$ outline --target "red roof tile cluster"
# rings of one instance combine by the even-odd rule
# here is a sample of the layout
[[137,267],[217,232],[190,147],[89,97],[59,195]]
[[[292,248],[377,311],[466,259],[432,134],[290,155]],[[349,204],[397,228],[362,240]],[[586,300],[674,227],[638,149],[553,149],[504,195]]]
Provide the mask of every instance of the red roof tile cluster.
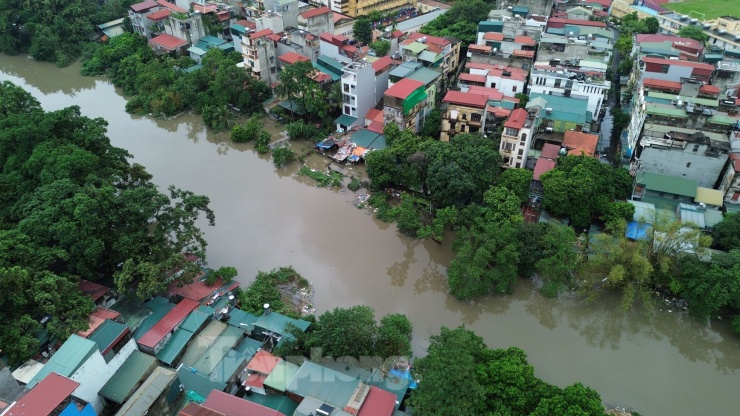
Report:
[[488,98],[482,95],[450,90],[452,91],[448,91],[442,101],[446,103],[468,107],[482,109],[486,107],[488,100]]
[[136,13],[149,10],[150,9],[159,6],[157,2],[150,0],[139,3],[130,6],[130,9]]
[[222,413],[206,408],[196,403],[191,402],[181,410],[178,414],[178,416],[227,416]]
[[527,116],[527,111],[521,108],[516,108],[518,109],[513,110],[511,114],[507,120],[504,125],[505,128],[520,129],[524,126]]
[[484,75],[479,75],[467,73],[460,73],[459,78],[459,80],[463,81],[472,82],[482,83],[485,84],[486,80],[486,76]]
[[[471,93],[481,95],[488,97],[488,99],[497,101],[501,100],[505,97],[504,94],[497,90],[497,89],[480,86],[474,85],[468,86],[468,93]],[[518,99],[514,98],[514,100],[518,103]]]
[[325,14],[332,13],[331,9],[328,7],[320,7],[318,8],[312,9],[307,11],[300,14],[300,16],[306,19],[318,16]]
[[239,19],[241,20],[237,20],[236,23],[248,29],[256,30],[256,23],[254,22],[249,21],[245,19]]
[[676,91],[680,91],[683,85],[679,82],[669,81],[657,79],[649,78],[643,78],[643,86],[645,87],[658,89],[663,90]]
[[694,49],[700,50],[704,48],[699,41],[693,39],[676,36],[672,35],[656,34],[635,34],[635,40],[637,44],[645,42],[649,43],[666,42],[677,42]]
[[253,33],[249,35],[249,38],[253,40],[256,39],[266,36],[273,33],[274,32],[270,29],[263,29],[263,30]]
[[550,28],[550,27],[561,28],[566,25],[585,26],[595,27],[606,28],[606,24],[604,22],[596,21],[577,20],[573,19],[555,18],[550,18],[547,23],[547,27]]
[[198,307],[198,302],[188,299],[184,299],[179,303],[148,331],[144,335],[138,342],[138,344],[151,348],[153,348],[171,331],[180,324],[191,311]]
[[701,93],[708,94],[719,94],[720,92],[720,88],[716,86],[707,84],[700,86],[699,92]]
[[105,286],[86,280],[80,280],[79,287],[82,292],[91,296],[94,302],[96,302],[112,289]]
[[529,58],[534,58],[534,51],[520,50],[514,50],[512,53],[513,57],[514,56]]
[[273,355],[269,352],[265,350],[259,350],[248,363],[247,367],[250,371],[263,374],[268,376],[272,371],[282,360],[281,358]]
[[366,128],[370,131],[380,134],[383,134],[384,128],[384,122],[380,121],[373,120]]
[[221,413],[227,416],[285,416],[284,414],[276,410],[271,409],[253,402],[242,399],[217,390],[212,390],[206,399],[202,406]]
[[165,7],[175,12],[182,13],[188,13],[188,10],[187,10],[176,5],[165,0],[157,0],[157,3],[161,6]]
[[171,14],[171,10],[167,9],[162,9],[158,11],[147,15],[148,20],[157,21],[161,20],[165,18]]
[[52,372],[7,410],[7,415],[18,416],[35,416],[51,414],[57,407],[65,401],[80,384],[56,373]]
[[271,34],[269,34],[266,36],[267,38],[276,42],[280,41],[281,38],[280,35],[273,33]]
[[732,166],[735,171],[736,172],[740,172],[740,153],[730,153],[730,158]]
[[306,61],[310,61],[310,59],[309,58],[294,52],[288,52],[281,55],[277,58],[283,62],[287,64],[292,64],[298,62]]
[[468,50],[471,51],[475,52],[488,53],[492,51],[492,46],[472,44],[468,46]]
[[488,106],[486,111],[490,114],[493,114],[495,117],[500,118],[505,118],[509,117],[512,111],[512,110],[507,109],[502,107],[494,106]]
[[217,11],[218,7],[214,4],[205,4],[205,5],[194,3],[192,6],[193,10],[200,13],[205,14],[213,13]]
[[504,39],[504,35],[503,33],[493,32],[488,32],[484,34],[483,38],[484,40],[499,41],[503,41]]
[[95,330],[104,323],[106,319],[116,320],[120,317],[120,313],[112,310],[108,309],[97,308],[88,318],[88,329],[84,331],[79,331],[77,334],[82,337],[86,338],[92,334]]
[[175,50],[188,44],[188,42],[182,39],[172,36],[168,34],[161,34],[149,40],[149,44],[155,46],[160,47],[167,50]]
[[388,56],[385,56],[375,61],[371,64],[376,74],[379,73],[388,68],[393,64],[393,60]]
[[595,155],[599,137],[598,135],[591,134],[573,131],[565,131],[564,138],[562,143],[568,150],[568,155],[573,155],[577,156],[584,155],[593,157]]
[[409,34],[409,39],[419,39],[425,37],[426,39],[426,43],[444,47],[451,44],[451,42],[444,38],[428,35],[423,34],[416,32]]
[[207,285],[204,280],[197,280],[202,278],[203,274],[200,274],[195,277],[193,283],[188,284],[178,287],[178,281],[172,281],[168,287],[168,293],[198,302],[201,301],[210,295],[223,284],[223,279],[219,279],[212,285]]
[[392,32],[391,35],[392,38],[398,38],[404,36],[404,32],[400,30],[396,30]]
[[549,143],[546,143],[543,147],[540,158],[546,158],[554,160],[556,160],[559,156],[560,147],[557,145]]
[[[465,67],[468,69],[488,70],[487,76],[502,77],[522,81],[526,80],[527,74],[520,68],[510,67],[503,65],[497,65],[473,62],[468,62]],[[504,72],[510,73],[510,75],[503,76]],[[523,51],[527,53],[531,51]]]
[[663,65],[674,65],[690,67],[698,69],[702,69],[712,71],[714,70],[714,66],[710,64],[703,63],[679,60],[675,60],[659,58],[651,57],[645,57],[641,60],[646,63],[660,64]]
[[518,44],[527,45],[533,46],[536,45],[536,41],[532,38],[527,36],[516,36],[514,39],[514,43]]
[[394,413],[397,397],[393,394],[374,386],[371,386],[369,391],[356,416],[390,416]]
[[551,159],[540,157],[537,161],[534,168],[533,179],[538,180],[540,179],[541,175],[555,168],[556,166],[556,161]]
[[230,20],[230,12],[225,10],[221,10],[223,11],[218,11],[216,14],[217,18],[220,22],[224,22],[225,21]]
[[402,99],[406,98],[413,92],[424,85],[421,81],[413,80],[409,78],[404,78],[386,90],[385,95]]

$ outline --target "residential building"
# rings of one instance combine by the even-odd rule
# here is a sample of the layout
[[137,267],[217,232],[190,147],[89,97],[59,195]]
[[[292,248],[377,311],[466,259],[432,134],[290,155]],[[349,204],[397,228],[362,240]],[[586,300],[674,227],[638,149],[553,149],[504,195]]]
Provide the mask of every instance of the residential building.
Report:
[[152,355],[156,355],[163,347],[183,321],[194,309],[198,307],[198,302],[188,299],[183,299],[159,321],[140,338],[136,340],[140,350]]
[[536,107],[541,110],[539,114],[540,119],[538,126],[542,133],[563,133],[569,130],[582,131],[588,131],[594,116],[588,110],[588,101],[580,99],[535,93],[531,93],[529,102],[527,104],[527,110]]
[[427,96],[422,82],[406,78],[396,83],[385,91],[384,98],[384,112],[385,124],[391,123],[396,123],[402,131],[408,129],[416,134],[423,123],[424,115],[423,109],[426,105]]
[[112,306],[118,299],[118,295],[113,290],[108,287],[84,279],[79,282],[79,287],[82,292],[91,296],[93,301],[97,307],[106,309]]
[[[131,338],[120,343],[114,341],[118,338],[115,331],[109,330],[104,330],[96,335],[96,340],[86,339],[76,335],[72,335],[49,360],[27,385],[27,388],[32,388],[44,380],[53,373],[66,377],[78,383],[71,395],[84,403],[89,403],[98,414],[104,409],[104,400],[97,394],[106,383],[136,349],[136,345]],[[107,351],[113,351],[112,355]],[[109,346],[110,350],[106,351]]]
[[189,345],[211,321],[214,313],[209,311],[193,310],[182,322],[178,328],[173,332],[171,337],[166,341],[161,349],[156,354],[156,358],[162,363],[172,367],[175,367],[186,350]]
[[411,61],[420,62],[426,67],[439,70],[443,75],[443,82],[447,84],[452,81],[460,62],[460,43],[457,39],[449,37],[443,38],[414,32],[409,34],[407,39],[403,41],[399,44],[399,54],[403,62],[407,62]]
[[657,17],[658,13],[657,11],[644,6],[640,6],[639,3],[632,0],[615,0],[611,3],[610,12],[610,16],[620,19],[629,14],[636,13],[639,20],[643,20],[650,17]]
[[312,403],[307,410],[314,411],[324,404],[340,409],[344,409],[349,406],[359,388],[363,387],[369,390],[368,386],[356,378],[306,360],[301,366],[293,379],[286,388],[286,393],[288,397],[301,404],[296,411],[296,415],[301,414],[298,410],[305,409],[303,401],[313,399],[318,402],[318,406]]
[[634,170],[638,172],[651,173],[692,180],[700,187],[714,188],[724,171],[730,148],[730,143],[725,134],[681,128],[668,125],[659,125],[646,123],[640,142],[640,147],[634,163]]
[[415,8],[417,3],[416,0],[349,0],[345,1],[335,0],[326,0],[330,3],[331,10],[355,18],[359,16],[365,16],[374,11],[387,12],[409,8]]
[[715,68],[714,65],[704,63],[649,57],[643,57],[641,60],[640,70],[642,71],[642,77],[670,81],[680,81],[686,79],[693,79],[698,81],[707,82],[711,79]]
[[137,3],[129,6],[128,15],[132,28],[133,33],[136,33],[146,37],[148,40],[152,37],[150,29],[152,23],[148,20],[148,16],[160,10],[161,6],[156,2],[152,0],[148,0],[143,2]]
[[397,404],[397,398],[394,394],[374,386],[371,386],[356,416],[392,416]]
[[280,36],[274,34],[272,30],[268,29],[264,29],[244,36],[242,38],[242,46],[244,61],[244,67],[249,68],[253,76],[271,85],[277,81],[277,72],[276,39],[280,41]]
[[201,407],[215,411],[224,416],[287,416],[280,412],[258,404],[217,390],[213,390],[202,404]]
[[327,33],[334,34],[334,15],[329,7],[321,7],[308,10],[300,14],[297,20],[297,27],[310,33],[316,35]]
[[599,139],[598,135],[581,132],[571,131],[569,130],[564,133],[564,138],[562,144],[562,148],[566,150],[568,155],[579,156],[588,156],[592,157],[596,156],[596,151]]
[[337,12],[333,12],[334,27],[333,34],[339,36],[346,36],[354,40],[354,32],[353,30],[355,19],[351,17]]
[[576,20],[585,20],[587,21],[592,19],[593,15],[593,10],[585,8],[586,7],[577,6],[566,10],[565,13],[567,19]]
[[343,74],[341,79],[343,96],[342,103],[342,114],[337,120],[337,130],[347,131],[354,127],[363,125],[365,116],[370,109],[374,108],[383,97],[383,94],[387,88],[390,71],[393,61],[388,57],[384,57],[374,62],[360,61],[352,62],[343,67]]
[[123,404],[152,372],[157,367],[155,358],[140,351],[136,350],[126,359],[120,367],[103,386],[100,390],[98,394],[109,402],[114,406]]
[[701,61],[704,55],[704,45],[700,42],[694,39],[685,38],[673,35],[657,34],[636,34],[634,43],[637,48],[636,52],[640,56],[649,55],[655,57],[672,58],[677,58],[681,60],[696,61]]
[[724,193],[724,201],[728,213],[733,212],[740,212],[740,153],[731,153],[729,156],[729,165],[720,188]]
[[399,65],[392,70],[388,79],[387,87],[390,87],[401,79],[406,78],[419,81],[424,83],[424,88],[427,95],[427,103],[424,108],[424,116],[428,115],[435,107],[437,103],[437,97],[442,88],[443,80],[442,73],[433,69],[425,67],[420,62],[406,62]]
[[451,137],[458,133],[474,133],[485,129],[486,111],[489,99],[485,96],[471,93],[467,93],[456,91],[448,91],[442,101],[443,105],[440,138],[441,141],[449,141]]
[[196,62],[200,63],[203,58],[209,49],[220,49],[227,53],[235,50],[232,42],[212,36],[208,35],[199,39],[197,43],[187,49],[190,55]]
[[536,93],[574,98],[588,101],[587,109],[591,112],[593,121],[598,120],[609,90],[611,87],[611,82],[606,80],[605,77],[592,77],[580,72],[570,72],[565,68],[557,68],[548,67],[546,70],[539,67],[531,71],[528,89],[530,93]]
[[536,131],[541,110],[538,108],[531,108],[525,109],[519,108],[514,110],[504,124],[504,128],[500,142],[500,153],[502,157],[503,166],[509,168],[521,168],[525,167],[530,149],[534,140],[533,135]]
[[161,415],[170,413],[174,410],[174,406],[178,401],[177,395],[168,394],[173,384],[177,378],[177,372],[158,365],[151,374],[121,407],[116,414],[116,416],[138,416],[148,414],[157,414]]
[[329,57],[345,64],[348,64],[360,56],[359,49],[349,43],[349,38],[345,36],[339,36],[328,33],[323,33],[319,36],[320,44],[320,54]]
[[677,208],[679,203],[691,203],[696,196],[697,188],[696,181],[689,179],[674,177],[646,172],[638,172],[636,178],[631,199],[651,203],[657,208],[673,212]]
[[542,174],[554,169],[556,166],[558,157],[560,156],[560,146],[549,143],[545,143],[538,158],[534,167],[533,178],[535,181],[539,181]]
[[300,367],[293,363],[283,360],[278,362],[264,381],[263,385],[268,393],[275,393],[283,396],[288,385],[293,379],[298,372]]
[[507,96],[514,96],[517,94],[524,94],[526,90],[527,71],[519,68],[473,62],[468,62],[465,67],[468,73],[461,73],[459,77],[458,86],[461,90],[465,91],[469,86],[474,85],[495,89]]
[[63,410],[69,404],[76,405],[70,395],[79,387],[80,383],[63,376],[56,373],[49,373],[47,377],[3,410],[2,414],[10,416],[33,416],[44,415],[53,416],[60,415]]
[[[673,12],[665,12],[654,16],[658,19],[660,26],[660,32],[666,34],[676,34],[682,27],[690,25],[701,28],[708,37],[707,46],[715,47],[723,51],[725,56],[736,58],[740,56],[740,33],[732,32],[727,29],[737,29],[736,22],[723,18],[717,19],[714,23],[710,21],[700,21],[695,17],[691,17]],[[725,24],[725,27],[721,27],[720,24]]]
[[274,356],[269,352],[265,350],[258,350],[247,364],[245,371],[246,374],[242,374],[243,386],[250,389],[252,392],[265,395],[266,393],[264,385],[265,380],[282,360],[282,358]]

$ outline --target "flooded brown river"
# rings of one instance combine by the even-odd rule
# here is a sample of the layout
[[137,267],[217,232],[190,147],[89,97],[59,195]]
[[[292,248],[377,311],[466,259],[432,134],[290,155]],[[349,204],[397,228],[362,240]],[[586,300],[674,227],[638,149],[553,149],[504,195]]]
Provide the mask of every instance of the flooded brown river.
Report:
[[[158,120],[126,114],[123,95],[104,79],[79,76],[79,66],[60,69],[48,64],[38,64],[24,57],[0,56],[0,81],[9,80],[29,90],[48,111],[78,104],[85,116],[105,118],[109,123],[109,136],[113,144],[126,149],[155,176],[153,181],[165,189],[169,183],[210,197],[217,225],[206,229],[210,266],[232,265],[238,268],[241,282],[247,284],[258,271],[290,264],[313,282],[316,293],[314,301],[318,314],[330,308],[364,304],[374,307],[378,315],[397,312],[406,314],[414,324],[415,352],[423,355],[429,336],[438,332],[441,326],[455,327],[462,324],[482,335],[491,347],[519,346],[525,350],[539,377],[561,386],[580,381],[598,390],[605,402],[635,408],[644,415],[740,415],[740,341],[724,323],[706,328],[682,313],[663,311],[648,319],[639,312],[623,313],[614,298],[606,298],[592,306],[564,296],[557,300],[543,298],[529,282],[520,282],[513,295],[464,304],[447,295],[445,288],[445,271],[451,257],[449,244],[413,241],[399,235],[393,226],[376,221],[365,211],[353,207],[353,193],[314,188],[307,178],[295,177],[296,168],[277,172],[269,160],[254,153],[252,146],[231,144],[227,133],[213,134],[205,129],[198,116],[185,115],[172,120]],[[317,157],[308,161],[318,167],[325,162]],[[451,376],[468,377],[451,369]]]

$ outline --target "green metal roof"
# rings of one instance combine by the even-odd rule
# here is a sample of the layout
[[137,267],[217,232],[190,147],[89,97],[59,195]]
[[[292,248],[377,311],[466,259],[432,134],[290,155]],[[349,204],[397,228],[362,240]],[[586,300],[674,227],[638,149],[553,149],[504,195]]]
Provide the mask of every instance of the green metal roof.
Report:
[[161,350],[156,355],[157,359],[166,364],[172,367],[174,362],[187,345],[190,340],[195,336],[193,332],[179,327]]
[[156,364],[155,358],[138,350],[134,350],[121,366],[101,389],[99,395],[112,401],[119,404],[123,403],[131,394],[142,379],[152,372]]
[[261,315],[255,323],[255,326],[261,328],[266,331],[271,331],[285,336],[285,326],[289,323],[291,323],[304,331],[310,326],[310,322],[291,318],[276,312],[272,312],[270,313]]
[[230,311],[229,314],[228,324],[233,326],[242,328],[244,330],[253,329],[253,324],[257,321],[258,317],[252,314],[236,308]]
[[[696,104],[708,107],[718,107],[718,99],[711,99],[691,97],[680,96],[682,100],[686,103],[692,102]],[[650,91],[647,97],[652,97],[660,99],[667,100],[670,102],[676,100],[677,95],[651,91]]]
[[647,114],[667,117],[682,118],[686,118],[687,116],[686,111],[682,108],[678,108],[656,105],[646,104],[646,110]]
[[[584,123],[592,121],[587,109],[588,101],[574,98],[549,95],[538,93],[532,93],[530,96],[530,102],[534,105],[543,106],[552,110],[550,114],[543,114],[543,118],[550,120],[579,123]],[[527,106],[530,107],[529,102]]]
[[324,65],[319,62],[313,62],[312,64],[314,68],[330,76],[332,80],[332,81],[336,81],[340,79],[342,77],[341,76],[335,73],[328,67]]
[[98,350],[97,344],[93,341],[73,334],[67,340],[25,387],[30,389],[40,382],[49,374],[53,372],[69,378]]
[[406,78],[408,78],[422,82],[427,86],[435,81],[442,76],[441,72],[425,67],[421,67],[407,75]]
[[363,128],[356,131],[351,137],[351,141],[359,146],[366,148],[370,148],[377,138],[382,135]]
[[418,42],[412,42],[412,43],[405,45],[399,45],[399,47],[401,47],[414,53],[418,55],[419,53],[428,49],[428,45]]
[[503,22],[497,21],[481,21],[478,25],[478,32],[496,32],[501,33],[503,30]]
[[88,338],[96,343],[100,352],[102,353],[112,345],[115,340],[125,332],[129,330],[128,326],[124,324],[108,319],[106,319]]
[[287,397],[285,396],[268,396],[260,394],[251,394],[253,395],[243,397],[247,400],[280,412],[285,415],[293,415],[298,405]]
[[198,360],[193,366],[195,368],[201,373],[210,374],[219,362],[224,358],[231,348],[235,346],[239,340],[244,334],[243,330],[229,326],[221,334],[211,346]]
[[725,115],[713,115],[707,119],[707,122],[714,124],[727,125],[732,125],[736,123],[736,119],[730,117]]
[[325,67],[330,71],[335,74],[340,76],[343,75],[343,69],[345,65],[333,58],[324,55],[320,55],[317,59],[317,63],[319,63]]
[[181,361],[184,365],[193,366],[210,347],[220,335],[228,326],[224,323],[213,319],[208,325],[196,338],[187,349]]
[[336,407],[342,408],[348,403],[354,392],[360,383],[360,380],[319,365],[310,361],[306,361],[299,369],[297,373],[286,389],[286,391],[305,397],[309,396],[317,399]]
[[140,416],[146,414],[154,403],[171,384],[178,374],[176,372],[162,367],[157,367],[154,371],[132,396],[121,408],[115,416],[123,416],[128,415],[135,416]]
[[134,339],[137,341],[142,337],[171,310],[176,306],[166,299],[158,296],[145,303],[145,306],[153,312],[143,319],[133,335]]
[[340,124],[344,126],[352,126],[357,120],[356,116],[355,118],[349,115],[343,114],[334,121],[338,124]]
[[195,54],[199,56],[202,56],[206,54],[206,50],[198,46],[192,46],[186,50],[189,52]]
[[193,372],[191,367],[181,366],[177,372],[180,383],[184,385],[186,391],[191,390],[203,397],[207,397],[212,390],[224,391],[227,383],[211,380],[209,374],[202,374],[197,372]]
[[225,356],[221,359],[209,374],[211,380],[226,383],[245,362],[251,360],[257,351],[262,346],[262,342],[250,338],[246,338],[237,348],[229,350]]
[[673,177],[645,172],[638,172],[636,179],[636,183],[645,185],[648,191],[669,193],[677,195],[695,197],[697,192],[697,182],[693,180]]
[[282,360],[277,364],[273,370],[267,377],[264,382],[264,385],[281,392],[284,392],[297,373],[300,367],[295,364]]
[[203,326],[207,322],[211,320],[212,315],[196,310],[194,310],[184,319],[180,326],[180,328],[184,329],[193,333],[197,333]]
[[436,63],[442,60],[443,56],[442,54],[436,53],[429,51],[425,50],[419,54],[418,59],[422,60],[427,62]]

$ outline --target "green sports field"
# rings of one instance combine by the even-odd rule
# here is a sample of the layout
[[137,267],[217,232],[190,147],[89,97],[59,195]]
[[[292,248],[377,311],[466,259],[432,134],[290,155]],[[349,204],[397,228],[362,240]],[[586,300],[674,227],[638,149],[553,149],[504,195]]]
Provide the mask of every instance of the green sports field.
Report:
[[[662,4],[662,7],[683,14],[688,15],[692,11],[705,14],[704,20],[710,20],[720,16],[730,15],[740,19],[740,0],[685,0],[681,2],[674,2]],[[691,17],[697,18],[701,19],[701,15],[692,14]]]

